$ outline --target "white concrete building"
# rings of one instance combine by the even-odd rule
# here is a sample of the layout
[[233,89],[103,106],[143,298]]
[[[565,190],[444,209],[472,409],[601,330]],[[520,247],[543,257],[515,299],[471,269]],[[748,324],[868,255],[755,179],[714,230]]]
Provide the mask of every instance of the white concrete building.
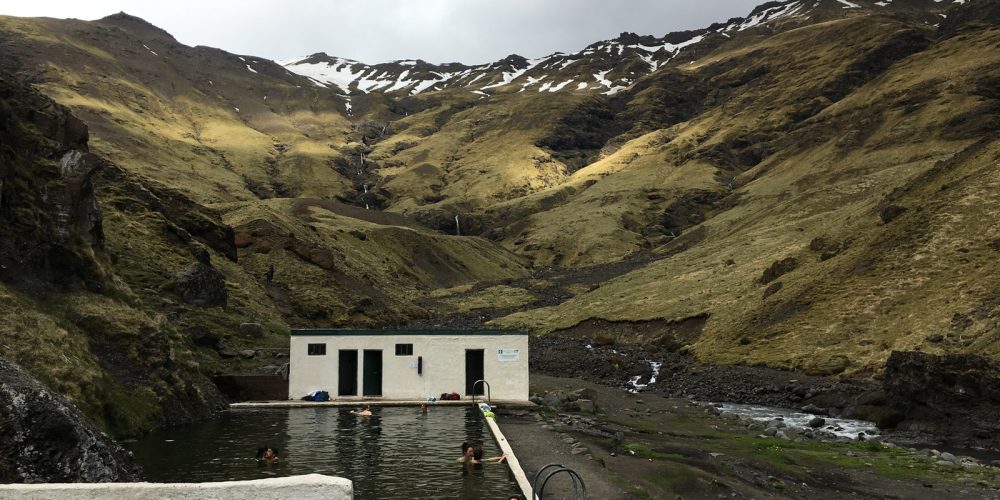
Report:
[[437,398],[443,393],[459,393],[464,400],[474,394],[485,395],[484,384],[473,386],[477,380],[487,380],[493,400],[528,401],[528,337],[527,332],[512,330],[458,329],[403,329],[389,330],[317,329],[292,329],[290,342],[289,399],[299,399],[315,390],[327,391],[332,399],[424,400],[429,396]]

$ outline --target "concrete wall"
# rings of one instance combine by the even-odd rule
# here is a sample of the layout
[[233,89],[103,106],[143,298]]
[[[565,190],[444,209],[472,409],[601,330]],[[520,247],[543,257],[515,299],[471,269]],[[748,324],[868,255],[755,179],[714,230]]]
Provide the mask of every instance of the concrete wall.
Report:
[[[358,349],[358,368],[357,373],[358,399],[363,392],[363,350],[381,350],[383,367],[381,399],[424,400],[429,395],[436,397],[443,393],[457,392],[466,399],[465,351],[469,349],[484,349],[484,378],[491,384],[491,395],[493,399],[528,400],[528,338],[526,334],[510,335],[461,334],[433,335],[394,334],[389,335],[305,335],[293,333],[290,344],[289,399],[298,399],[314,390],[327,390],[332,398],[345,399],[338,396],[338,350]],[[326,344],[326,356],[307,355],[307,344]],[[395,344],[413,344],[413,354],[409,356],[396,356]],[[422,373],[418,374],[417,366],[418,357],[422,357]],[[500,360],[498,350],[504,350],[509,356]],[[516,359],[509,355],[517,350]]]
[[220,375],[212,378],[213,382],[226,397],[232,402],[253,401],[282,400],[288,399],[288,380],[279,375]]
[[313,474],[300,476],[259,480],[206,483],[97,483],[0,485],[0,499],[76,500],[82,498],[119,499],[125,500],[200,499],[210,498],[221,500],[254,498],[310,500],[331,499],[340,500],[353,498],[353,485],[349,479]]

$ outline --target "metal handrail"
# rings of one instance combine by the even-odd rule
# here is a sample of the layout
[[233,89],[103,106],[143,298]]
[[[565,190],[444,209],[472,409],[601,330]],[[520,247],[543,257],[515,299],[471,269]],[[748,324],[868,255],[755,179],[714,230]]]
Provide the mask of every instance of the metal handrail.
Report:
[[[573,498],[586,500],[587,496],[587,491],[585,483],[580,475],[574,470],[562,464],[554,463],[550,463],[539,469],[535,476],[532,486],[532,494],[535,499],[541,499],[544,492],[544,489],[547,483],[552,477],[561,472],[565,472],[570,475],[573,488]],[[544,471],[553,467],[558,468],[546,475],[540,487],[537,486],[538,481],[542,476]],[[582,496],[579,495],[582,488]],[[579,488],[576,486],[579,482]]]
[[[576,499],[587,500],[587,490],[581,476],[574,470],[567,467],[566,467],[555,470],[546,477],[538,491],[539,499],[544,492],[544,489],[548,481],[557,474],[563,472],[569,474],[572,480],[573,490],[573,498]],[[577,482],[579,482],[582,492],[582,496],[577,487]]]
[[475,381],[472,387],[472,400],[474,404],[476,401],[476,396],[475,392],[477,384],[484,383],[487,393],[487,401],[492,407],[491,390],[490,385],[484,378],[479,380]]
[[543,471],[550,468],[555,467],[565,468],[566,466],[562,464],[556,463],[549,463],[541,468],[536,472],[535,477],[532,483],[532,491],[537,493],[534,494],[538,497],[537,490],[537,484],[539,479],[542,475]]

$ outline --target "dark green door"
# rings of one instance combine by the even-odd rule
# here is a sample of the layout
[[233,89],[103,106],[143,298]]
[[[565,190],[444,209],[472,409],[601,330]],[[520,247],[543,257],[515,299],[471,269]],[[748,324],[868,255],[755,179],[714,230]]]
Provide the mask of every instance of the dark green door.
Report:
[[368,396],[380,396],[382,393],[382,350],[363,350],[363,395]]
[[466,350],[465,354],[466,370],[466,395],[484,395],[485,384],[481,383],[473,387],[476,381],[484,379],[484,350],[480,349],[474,350]]
[[343,396],[357,396],[358,350],[340,350],[338,361],[338,395]]

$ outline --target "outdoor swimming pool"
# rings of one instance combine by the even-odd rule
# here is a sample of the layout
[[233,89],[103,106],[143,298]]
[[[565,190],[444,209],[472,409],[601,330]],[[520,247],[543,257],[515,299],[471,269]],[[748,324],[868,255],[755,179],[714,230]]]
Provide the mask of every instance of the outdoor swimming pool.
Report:
[[[463,441],[483,445],[487,457],[501,454],[485,424],[481,412],[473,407],[431,407],[426,415],[414,407],[374,407],[372,417],[357,417],[347,408],[315,407],[278,409],[234,409],[211,421],[163,430],[127,444],[144,470],[146,480],[153,482],[201,482],[255,479],[314,473],[345,477],[354,481],[355,498],[505,498],[520,491],[506,464],[487,464],[479,468],[468,468],[456,462],[461,453],[459,446]],[[266,444],[280,449],[280,462],[274,465],[262,466],[255,461],[256,449]]]

